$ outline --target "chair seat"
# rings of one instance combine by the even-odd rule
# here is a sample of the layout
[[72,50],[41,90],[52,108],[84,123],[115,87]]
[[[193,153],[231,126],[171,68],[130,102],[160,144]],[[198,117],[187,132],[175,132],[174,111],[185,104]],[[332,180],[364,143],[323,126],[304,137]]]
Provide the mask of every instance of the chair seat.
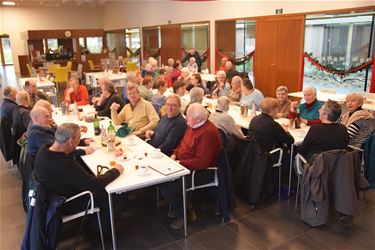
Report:
[[[85,215],[85,211],[81,211],[81,212],[75,214],[63,216],[62,220],[64,222],[62,223],[68,222],[77,218],[82,217]],[[87,212],[87,214],[93,214],[99,212],[100,212],[100,208],[94,208],[93,210],[89,209]]]

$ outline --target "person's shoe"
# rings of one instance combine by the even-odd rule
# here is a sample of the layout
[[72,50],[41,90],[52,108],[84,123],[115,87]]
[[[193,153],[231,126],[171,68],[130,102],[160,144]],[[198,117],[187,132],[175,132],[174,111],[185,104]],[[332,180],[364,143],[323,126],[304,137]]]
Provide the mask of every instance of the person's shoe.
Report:
[[351,225],[353,222],[353,216],[347,215],[341,215],[339,219],[339,221],[343,224],[347,225]]
[[189,222],[193,222],[197,220],[197,216],[195,212],[195,210],[191,210],[188,212],[188,216],[187,217]]
[[171,218],[176,218],[177,216],[174,210],[173,211],[172,209],[168,211],[168,217]]
[[184,224],[183,220],[182,218],[178,218],[170,224],[170,227],[175,230],[179,230],[179,229],[183,228]]

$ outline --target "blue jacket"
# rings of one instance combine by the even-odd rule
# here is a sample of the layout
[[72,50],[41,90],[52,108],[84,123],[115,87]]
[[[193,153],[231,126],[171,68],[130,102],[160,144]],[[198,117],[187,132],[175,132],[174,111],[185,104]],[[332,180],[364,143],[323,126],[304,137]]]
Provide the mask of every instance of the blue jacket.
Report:
[[[34,194],[27,215],[26,227],[21,247],[22,250],[37,249],[56,249],[58,241],[58,237],[62,222],[61,212],[57,209],[65,202],[66,198],[49,193],[47,189],[41,184],[38,184],[34,190]],[[35,204],[31,204],[34,202],[35,200]]]
[[298,107],[300,111],[300,117],[307,120],[315,120],[319,119],[319,109],[322,107],[323,103],[317,100],[316,101],[314,104],[311,109],[307,109],[306,104],[307,103],[303,103],[298,106]]
[[371,188],[375,188],[375,133],[374,131],[364,143],[364,153],[365,171],[365,175],[369,183]]

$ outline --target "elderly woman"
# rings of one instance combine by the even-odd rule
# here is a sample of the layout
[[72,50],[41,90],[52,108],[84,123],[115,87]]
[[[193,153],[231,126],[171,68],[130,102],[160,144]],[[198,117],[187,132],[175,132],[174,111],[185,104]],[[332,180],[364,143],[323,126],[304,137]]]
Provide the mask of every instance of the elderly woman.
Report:
[[301,119],[301,122],[308,125],[318,124],[321,122],[319,118],[319,109],[322,107],[323,103],[317,100],[317,92],[315,87],[306,87],[303,92],[305,103],[299,104],[299,106],[297,101],[292,102],[290,108],[289,119],[294,119],[297,115],[298,112]]
[[234,76],[232,79],[231,84],[231,89],[227,96],[231,102],[239,102],[241,98],[242,94],[242,78],[238,76]]
[[249,127],[249,134],[255,137],[260,146],[264,152],[269,152],[275,147],[280,147],[284,144],[291,145],[294,141],[293,137],[280,124],[274,121],[277,116],[278,109],[279,103],[276,98],[266,97],[261,101],[260,106],[262,113],[251,120]]
[[186,90],[186,83],[183,81],[176,81],[173,85],[173,92],[178,95],[181,99],[181,112],[184,113],[187,105],[189,103],[184,96],[185,96]]
[[360,148],[362,144],[368,137],[371,133],[373,129],[370,121],[374,118],[372,114],[367,110],[363,110],[362,107],[364,100],[361,94],[355,93],[349,93],[346,98],[346,105],[348,112],[343,115],[341,119],[341,123],[346,126],[348,131],[350,140],[349,143],[351,145]]
[[192,73],[191,79],[190,77],[191,81],[189,84],[186,88],[187,91],[189,91],[194,87],[199,87],[203,89],[204,91],[204,87],[203,87],[201,75],[198,73],[194,73],[193,75]]
[[223,71],[218,71],[216,74],[216,82],[213,88],[212,92],[212,96],[215,97],[225,96],[229,93],[230,89],[230,85],[226,82],[226,73]]
[[279,86],[276,90],[276,97],[278,100],[280,105],[279,107],[279,111],[277,115],[278,118],[282,117],[283,118],[288,118],[290,110],[291,101],[288,98],[288,88],[285,86]]
[[348,146],[349,140],[349,136],[347,130],[345,126],[337,122],[341,115],[341,106],[337,102],[329,100],[319,109],[319,118],[322,124],[317,124],[311,127],[305,137],[303,142],[298,150],[306,159],[310,159],[313,155],[321,153],[321,152],[336,149],[344,149]]
[[236,137],[241,139],[244,138],[244,133],[243,135],[241,128],[236,125],[234,119],[226,112],[230,109],[229,108],[230,101],[228,97],[223,96],[218,98],[217,103],[215,110],[215,112],[210,113],[209,119],[215,126],[223,131],[228,139],[229,143],[233,141],[233,137]]
[[242,83],[242,95],[240,101],[241,104],[246,104],[250,110],[252,107],[254,103],[257,111],[258,109],[259,111],[261,101],[264,99],[262,92],[257,89],[254,88],[252,83],[250,79],[246,78],[245,78]]
[[187,66],[188,70],[193,73],[199,72],[198,71],[198,64],[197,66],[196,59],[194,57],[190,57],[189,62]]
[[189,104],[186,107],[185,112],[184,110],[184,115],[186,115],[187,110],[192,103],[198,103],[202,104],[202,103],[204,96],[204,90],[201,88],[197,87],[193,87],[189,92],[190,100]]
[[153,78],[150,76],[146,76],[142,81],[142,83],[138,88],[142,98],[148,101],[151,101],[153,94],[152,90],[151,90],[153,87]]

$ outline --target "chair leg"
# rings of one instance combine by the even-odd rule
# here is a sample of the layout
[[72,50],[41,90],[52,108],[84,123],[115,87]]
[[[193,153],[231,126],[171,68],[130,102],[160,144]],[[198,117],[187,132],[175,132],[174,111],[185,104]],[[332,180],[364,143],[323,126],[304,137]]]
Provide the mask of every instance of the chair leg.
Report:
[[101,241],[102,245],[102,249],[104,250],[105,248],[103,234],[102,228],[100,215],[100,211],[98,211],[97,214],[98,223],[100,232]]
[[295,210],[297,210],[298,200],[299,193],[300,183],[300,175],[298,175],[297,187],[296,196],[295,206]]

